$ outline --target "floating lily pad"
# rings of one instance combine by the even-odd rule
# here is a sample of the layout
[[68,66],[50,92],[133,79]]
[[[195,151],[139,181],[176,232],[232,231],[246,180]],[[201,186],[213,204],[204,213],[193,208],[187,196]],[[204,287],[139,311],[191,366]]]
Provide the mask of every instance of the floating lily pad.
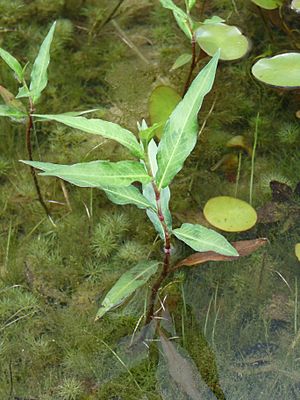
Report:
[[279,7],[283,4],[283,0],[252,0],[252,2],[262,8],[269,10],[271,10],[275,9]]
[[257,216],[256,212],[251,205],[244,201],[228,196],[218,196],[220,197],[211,198],[206,204],[203,211],[205,217],[210,224],[215,227],[227,232],[238,232],[245,231],[253,227],[257,220]]
[[181,96],[172,88],[168,86],[157,86],[152,92],[149,101],[149,110],[151,125],[153,125],[156,123],[160,125],[156,130],[156,136],[160,139],[163,132],[164,126],[171,113],[172,113],[176,106],[181,100]]
[[238,28],[234,26],[230,26],[223,23],[207,23],[201,25],[196,31],[196,40],[199,45],[207,54],[211,56],[220,48],[221,51],[220,56],[220,60],[233,60],[238,59],[244,56],[247,52],[249,48],[249,43],[248,39],[244,36]]
[[298,260],[300,261],[300,243],[297,243],[295,246],[295,253]]
[[300,0],[293,0],[291,4],[291,9],[297,12],[298,13],[300,13]]
[[300,87],[300,53],[291,52],[293,53],[286,53],[282,54],[269,58],[263,58],[258,61],[253,65],[252,70],[252,74],[259,80],[270,85],[282,87]]

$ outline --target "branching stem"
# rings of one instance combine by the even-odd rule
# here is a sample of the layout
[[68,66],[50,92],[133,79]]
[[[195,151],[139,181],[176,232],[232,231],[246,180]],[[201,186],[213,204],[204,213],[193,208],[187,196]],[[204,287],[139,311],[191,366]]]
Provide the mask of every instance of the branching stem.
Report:
[[182,95],[182,97],[185,95],[189,88],[192,81],[193,75],[193,73],[196,67],[201,60],[206,57],[206,53],[202,51],[202,49],[201,48],[197,56],[196,47],[196,40],[195,33],[192,32],[192,42],[191,40],[192,48],[192,59],[191,61],[189,73],[185,83]]

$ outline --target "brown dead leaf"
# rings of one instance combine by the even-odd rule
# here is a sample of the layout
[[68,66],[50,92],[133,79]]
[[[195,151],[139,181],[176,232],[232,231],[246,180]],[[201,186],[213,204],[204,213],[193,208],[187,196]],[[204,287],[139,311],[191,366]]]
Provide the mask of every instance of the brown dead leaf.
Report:
[[256,239],[233,242],[232,245],[238,252],[240,256],[228,256],[222,255],[212,251],[203,252],[195,253],[188,257],[182,260],[173,267],[173,271],[183,266],[192,266],[200,264],[211,261],[232,261],[237,259],[241,257],[249,255],[268,242],[268,239],[264,238],[258,238]]

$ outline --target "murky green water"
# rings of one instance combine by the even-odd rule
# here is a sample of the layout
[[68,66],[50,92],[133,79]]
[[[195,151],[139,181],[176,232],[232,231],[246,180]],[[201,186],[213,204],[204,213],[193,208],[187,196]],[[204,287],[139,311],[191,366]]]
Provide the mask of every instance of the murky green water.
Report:
[[[293,248],[299,240],[300,201],[299,190],[300,165],[299,160],[300,128],[296,113],[300,108],[299,93],[266,87],[251,76],[250,69],[256,57],[297,49],[299,38],[297,15],[284,9],[284,21],[289,30],[280,24],[276,12],[262,16],[249,1],[236,2],[224,0],[197,4],[193,14],[197,18],[217,15],[240,27],[252,42],[252,50],[240,61],[220,63],[213,91],[207,97],[198,118],[200,126],[206,121],[195,149],[172,184],[171,210],[174,216],[173,226],[178,227],[182,222],[203,223],[202,209],[209,198],[220,195],[234,195],[249,202],[251,159],[245,152],[241,153],[240,179],[236,185],[237,164],[224,161],[218,169],[213,168],[226,155],[232,153],[225,143],[234,136],[243,134],[251,149],[258,112],[258,141],[254,173],[253,204],[259,215],[258,223],[248,232],[225,234],[229,241],[248,240],[261,237],[268,238],[269,243],[250,255],[237,261],[207,262],[197,267],[184,267],[165,281],[159,295],[160,331],[153,321],[145,332],[142,321],[151,286],[141,289],[126,303],[95,323],[93,319],[104,296],[121,274],[138,262],[148,258],[163,259],[162,244],[143,211],[131,206],[120,207],[111,204],[102,191],[74,187],[53,178],[39,178],[40,185],[55,224],[51,225],[37,199],[29,169],[17,161],[27,158],[25,143],[25,126],[1,117],[0,124],[0,255],[0,398],[21,400],[80,399],[96,400],[167,399],[291,400],[300,399],[300,357],[299,264]],[[188,73],[188,66],[169,72],[179,54],[190,51],[189,43],[175,23],[171,13],[154,0],[125,0],[114,16],[114,24],[108,18],[119,2],[106,0],[0,1],[0,46],[14,54],[23,64],[35,58],[39,46],[52,22],[57,19],[57,28],[52,47],[48,86],[37,107],[39,113],[59,113],[97,108],[92,117],[108,119],[136,132],[136,121],[148,119],[148,97],[155,86],[166,84],[181,92]],[[62,163],[71,163],[101,159],[115,161],[129,157],[129,153],[115,143],[52,123],[37,123],[33,140],[34,159]],[[17,83],[6,66],[0,61],[0,84],[17,94]],[[185,258],[191,250],[173,239],[174,259]]]

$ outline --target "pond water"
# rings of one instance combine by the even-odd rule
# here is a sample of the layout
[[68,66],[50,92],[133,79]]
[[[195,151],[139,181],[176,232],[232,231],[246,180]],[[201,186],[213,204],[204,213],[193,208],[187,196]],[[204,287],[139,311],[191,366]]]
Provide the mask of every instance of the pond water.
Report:
[[[119,206],[111,203],[103,192],[95,188],[81,188],[52,177],[38,177],[39,186],[52,219],[48,218],[38,199],[29,168],[17,160],[28,159],[25,140],[27,122],[1,118],[0,123],[0,398],[20,400],[102,400],[164,399],[291,400],[300,399],[300,312],[299,299],[300,263],[295,253],[295,246],[300,240],[300,161],[299,91],[267,86],[252,76],[251,67],[258,58],[286,52],[299,52],[299,14],[287,7],[271,11],[261,10],[250,1],[218,0],[209,2],[197,1],[191,13],[196,22],[217,15],[229,24],[238,26],[251,43],[249,50],[240,60],[220,62],[213,88],[206,97],[199,115],[200,136],[195,148],[170,186],[171,194],[170,207],[175,229],[185,222],[209,226],[203,215],[204,204],[214,196],[233,196],[251,203],[259,215],[255,226],[243,232],[222,233],[231,242],[266,238],[263,245],[250,254],[237,260],[213,261],[209,258],[199,265],[180,267],[160,284],[154,315],[144,327],[153,278],[117,307],[95,322],[95,316],[107,292],[126,271],[144,260],[164,260],[163,244],[144,211],[132,205]],[[182,94],[189,72],[189,64],[170,70],[179,55],[191,52],[190,41],[178,27],[172,13],[155,0],[31,0],[0,0],[0,47],[10,52],[24,65],[30,61],[25,77],[30,78],[30,68],[53,21],[57,20],[48,72],[49,83],[36,106],[37,114],[55,114],[92,109],[91,117],[104,119],[118,124],[136,134],[138,122],[145,118],[149,125],[149,96],[158,85],[167,85]],[[53,122],[36,121],[32,136],[33,160],[65,164],[102,160],[117,161],[134,157],[116,142]],[[18,93],[18,81],[0,58],[0,84],[14,94]],[[171,265],[191,254],[193,250],[172,236]],[[209,61],[208,57],[201,59],[193,73],[193,77]],[[227,142],[237,137],[240,145],[231,148]],[[255,135],[257,139],[256,153],[252,159]],[[184,0],[175,2],[184,10]]]

